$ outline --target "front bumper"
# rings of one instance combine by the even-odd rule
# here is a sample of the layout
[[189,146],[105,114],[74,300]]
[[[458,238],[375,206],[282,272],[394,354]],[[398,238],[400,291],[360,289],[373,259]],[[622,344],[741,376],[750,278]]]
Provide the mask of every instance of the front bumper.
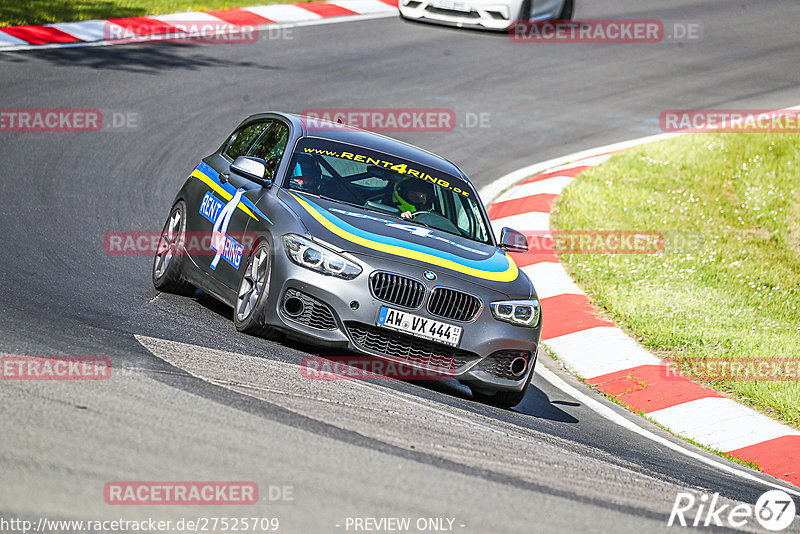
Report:
[[[479,28],[502,31],[509,30],[514,22],[525,16],[522,12],[523,0],[401,0],[398,5],[401,16],[407,19],[434,23],[449,26]],[[564,0],[532,0],[530,20],[548,20],[556,18],[560,15],[564,4]]]
[[508,5],[489,6],[489,10],[473,6],[469,12],[450,9],[436,8],[431,0],[401,0],[399,7],[401,16],[407,19],[458,27],[470,27],[501,31],[508,30],[512,23],[512,18],[518,17],[516,12],[512,14]]
[[[329,347],[347,349],[393,361],[422,370],[439,369],[449,366],[448,377],[494,390],[521,391],[534,367],[542,320],[536,328],[526,328],[495,320],[488,305],[491,301],[504,300],[512,296],[490,291],[479,285],[466,284],[463,280],[449,276],[445,270],[437,270],[437,279],[431,283],[422,276],[423,270],[373,257],[360,256],[356,258],[365,270],[356,278],[349,281],[325,275],[294,265],[279,248],[273,258],[267,320],[270,325],[302,341]],[[387,306],[464,328],[457,348],[376,326],[380,306]],[[425,296],[420,306],[414,310],[376,299],[370,289],[370,274],[376,270],[396,273],[413,278],[425,285]],[[432,315],[426,307],[433,287],[454,288],[480,298],[484,305],[477,317],[468,323]],[[528,365],[522,375],[510,372],[513,355],[528,353]],[[289,297],[304,302],[302,313],[293,316],[286,311],[284,304]]]

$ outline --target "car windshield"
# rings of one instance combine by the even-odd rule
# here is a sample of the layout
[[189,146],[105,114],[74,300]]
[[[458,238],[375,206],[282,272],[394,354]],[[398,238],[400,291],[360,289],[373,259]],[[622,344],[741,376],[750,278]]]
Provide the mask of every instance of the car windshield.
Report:
[[359,147],[313,138],[304,138],[298,142],[283,186],[287,189],[312,194],[372,211],[401,218],[412,224],[417,224],[491,245],[490,233],[474,189],[464,180],[417,163]]

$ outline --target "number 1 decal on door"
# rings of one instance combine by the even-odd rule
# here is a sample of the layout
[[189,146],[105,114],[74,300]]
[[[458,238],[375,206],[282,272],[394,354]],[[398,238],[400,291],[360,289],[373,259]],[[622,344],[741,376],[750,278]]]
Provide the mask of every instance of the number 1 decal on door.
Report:
[[231,219],[246,189],[241,188],[236,191],[231,200],[222,208],[217,217],[213,227],[211,239],[211,248],[217,252],[210,265],[211,269],[216,270],[218,263],[222,256],[238,270],[243,250],[243,246],[227,235],[228,227]]

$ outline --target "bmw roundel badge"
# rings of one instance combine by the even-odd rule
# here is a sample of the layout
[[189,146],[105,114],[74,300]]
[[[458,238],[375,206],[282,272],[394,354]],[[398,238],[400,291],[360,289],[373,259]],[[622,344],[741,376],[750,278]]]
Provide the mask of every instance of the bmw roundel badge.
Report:
[[435,273],[431,271],[425,271],[424,274],[424,276],[427,280],[432,281],[436,279],[437,277]]

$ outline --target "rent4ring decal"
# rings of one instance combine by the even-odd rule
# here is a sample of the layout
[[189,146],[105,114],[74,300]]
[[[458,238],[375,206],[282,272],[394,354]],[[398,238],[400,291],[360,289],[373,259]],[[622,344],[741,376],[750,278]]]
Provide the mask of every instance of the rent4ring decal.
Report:
[[432,183],[441,187],[452,191],[465,197],[470,198],[470,191],[466,184],[458,181],[453,177],[448,180],[437,177],[415,168],[411,167],[408,163],[388,160],[377,156],[373,157],[366,153],[360,153],[305,147],[304,153],[314,154],[359,162],[379,167],[390,170],[402,175],[408,175],[424,181]]
[[224,204],[210,192],[206,192],[199,209],[200,214],[213,223],[211,242],[211,247],[216,253],[211,263],[211,268],[215,270],[221,257],[236,269],[239,268],[243,252],[243,246],[226,233],[232,216],[238,205],[245,190],[239,188],[229,202]]

